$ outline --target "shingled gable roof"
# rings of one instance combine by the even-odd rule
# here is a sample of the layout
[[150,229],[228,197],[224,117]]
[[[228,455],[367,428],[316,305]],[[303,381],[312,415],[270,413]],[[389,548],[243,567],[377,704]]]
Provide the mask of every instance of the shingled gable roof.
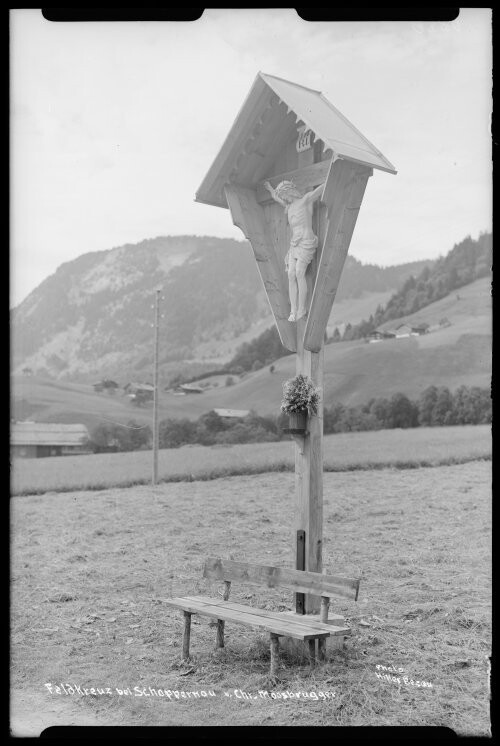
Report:
[[[251,157],[252,152],[245,153],[245,146],[251,137],[255,138],[253,152],[258,151],[259,141],[252,133],[274,96],[283,102],[283,120],[291,110],[296,117],[297,122],[302,121],[324,144],[325,149],[329,148],[339,157],[395,174],[395,168],[376,147],[365,138],[320,92],[277,77],[259,72],[253,85],[240,111],[219,152],[197,192],[195,201],[222,207],[228,207],[223,191],[224,184],[231,180],[239,158]],[[252,166],[246,166],[246,181],[252,182]],[[257,159],[254,173],[259,169]],[[265,124],[261,129],[265,132]]]
[[39,445],[62,446],[76,446],[83,445],[89,438],[89,433],[85,425],[77,424],[43,423],[27,422],[20,422],[11,424],[11,445]]

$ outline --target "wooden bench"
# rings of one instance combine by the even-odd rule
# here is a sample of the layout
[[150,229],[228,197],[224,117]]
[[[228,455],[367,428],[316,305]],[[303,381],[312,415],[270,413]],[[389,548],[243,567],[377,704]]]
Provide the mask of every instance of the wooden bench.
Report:
[[[208,558],[204,565],[203,578],[225,582],[225,588],[222,600],[204,596],[189,596],[162,600],[167,604],[184,611],[184,628],[182,652],[182,659],[189,659],[191,620],[192,614],[199,614],[217,619],[216,648],[224,648],[224,623],[228,621],[266,630],[270,635],[271,659],[271,676],[276,676],[279,663],[279,636],[289,637],[309,643],[309,658],[312,667],[315,663],[315,641],[318,640],[318,659],[325,660],[326,638],[337,635],[349,635],[351,630],[345,626],[343,617],[334,614],[329,620],[340,624],[327,624],[330,596],[339,596],[357,600],[360,580],[341,577],[306,571],[258,565],[217,558]],[[231,581],[236,581],[270,587],[282,587],[290,589],[297,593],[305,593],[321,596],[321,615],[290,615],[256,608],[229,601]]]

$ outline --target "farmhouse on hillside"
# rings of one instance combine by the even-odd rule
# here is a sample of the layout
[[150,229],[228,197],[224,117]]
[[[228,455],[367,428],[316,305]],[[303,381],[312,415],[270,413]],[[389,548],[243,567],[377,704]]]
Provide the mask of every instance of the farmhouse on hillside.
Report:
[[11,424],[11,458],[17,457],[34,458],[53,456],[86,454],[91,452],[89,445],[89,433],[86,427],[80,424],[38,423],[25,421]]
[[99,393],[103,391],[108,391],[108,393],[114,393],[119,387],[118,383],[110,379],[104,379],[101,381],[93,384],[94,391]]
[[369,342],[375,342],[383,340],[398,338],[407,338],[411,336],[418,336],[429,333],[433,328],[424,322],[414,322],[413,324],[403,323],[392,329],[383,329],[379,328],[370,333],[369,338]]
[[396,331],[390,331],[379,329],[377,329],[369,334],[370,342],[375,341],[379,341],[385,339],[392,339],[396,337]]
[[141,405],[153,400],[154,396],[154,385],[149,383],[129,383],[124,386],[124,393],[128,395],[132,403],[137,405]]
[[429,332],[429,324],[422,322],[423,323],[418,323],[414,324],[411,326],[412,334],[414,334],[421,335]]
[[406,323],[402,323],[396,327],[395,334],[396,338],[405,338],[410,337],[412,333],[412,329],[410,325]]
[[180,384],[179,389],[183,392],[187,394],[200,394],[204,393],[204,389],[200,387],[194,386],[190,384]]

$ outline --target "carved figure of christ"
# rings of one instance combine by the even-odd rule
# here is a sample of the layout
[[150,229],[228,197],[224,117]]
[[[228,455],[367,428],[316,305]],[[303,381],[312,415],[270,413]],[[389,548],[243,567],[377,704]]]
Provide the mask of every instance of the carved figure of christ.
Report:
[[318,245],[318,239],[312,228],[313,204],[315,200],[319,199],[323,189],[323,184],[303,196],[292,181],[282,181],[274,190],[267,180],[264,185],[275,201],[284,207],[292,233],[290,247],[285,258],[285,263],[288,275],[291,312],[288,321],[296,321],[306,314],[307,284],[305,277],[307,268],[314,256]]

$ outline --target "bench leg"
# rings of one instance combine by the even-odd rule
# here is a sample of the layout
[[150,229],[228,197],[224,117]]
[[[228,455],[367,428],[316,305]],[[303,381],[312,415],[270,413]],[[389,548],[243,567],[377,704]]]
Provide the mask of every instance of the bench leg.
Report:
[[270,633],[270,639],[271,661],[271,672],[270,670],[271,677],[276,677],[278,672],[279,664],[279,636],[273,633]]
[[326,660],[326,639],[323,639],[319,638],[318,641],[318,659],[322,661]]
[[310,639],[309,642],[309,655],[310,665],[312,669],[315,665],[316,655],[315,643],[315,639]]
[[184,611],[184,629],[183,636],[182,655],[182,659],[189,659],[190,636],[191,624],[191,619],[192,613]]
[[225,624],[223,620],[217,620],[216,635],[216,648],[224,648],[224,628]]

